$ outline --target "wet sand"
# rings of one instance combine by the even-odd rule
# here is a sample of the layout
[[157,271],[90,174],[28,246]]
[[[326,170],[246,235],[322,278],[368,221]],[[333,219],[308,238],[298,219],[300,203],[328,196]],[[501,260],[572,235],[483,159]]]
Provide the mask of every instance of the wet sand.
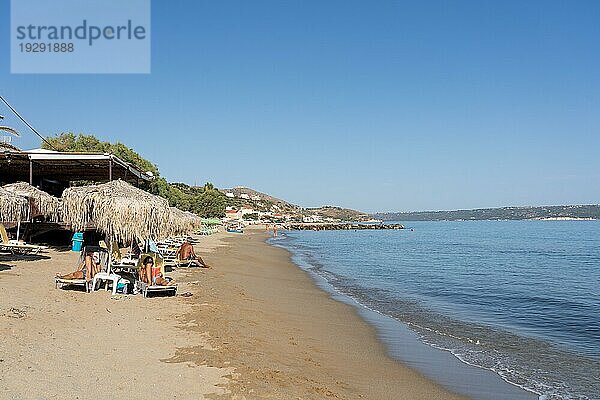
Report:
[[196,251],[214,268],[175,271],[169,274],[180,282],[179,293],[192,292],[191,297],[145,299],[140,296],[112,296],[106,290],[89,294],[80,291],[55,289],[52,277],[58,271],[69,272],[76,266],[77,254],[69,251],[49,251],[50,258],[26,261],[0,255],[0,399],[94,399],[98,397],[141,399],[151,398],[270,399],[456,399],[461,398],[387,356],[372,327],[360,318],[353,307],[336,301],[317,287],[308,275],[292,263],[288,252],[265,244],[265,231],[249,230],[243,235],[222,233],[201,239]]

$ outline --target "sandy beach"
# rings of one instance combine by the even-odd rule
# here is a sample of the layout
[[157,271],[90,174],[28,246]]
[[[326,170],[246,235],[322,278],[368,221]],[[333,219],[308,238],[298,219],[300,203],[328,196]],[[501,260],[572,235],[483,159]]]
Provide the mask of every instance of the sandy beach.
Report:
[[326,293],[317,288],[309,276],[293,264],[287,251],[265,244],[265,231],[249,230],[243,235],[221,233],[199,239],[197,250],[213,268],[174,271],[168,274],[180,281],[179,293],[192,292],[191,297],[145,299],[140,296],[114,296],[103,290],[89,295],[81,291],[55,289],[52,277],[57,271],[68,272],[74,268],[78,254],[68,251],[49,250],[46,258],[26,261],[3,255],[0,261],[0,398],[7,399],[96,399],[101,393],[105,398],[254,399],[456,399],[461,398],[387,356],[373,329],[360,318],[352,307],[335,301]]

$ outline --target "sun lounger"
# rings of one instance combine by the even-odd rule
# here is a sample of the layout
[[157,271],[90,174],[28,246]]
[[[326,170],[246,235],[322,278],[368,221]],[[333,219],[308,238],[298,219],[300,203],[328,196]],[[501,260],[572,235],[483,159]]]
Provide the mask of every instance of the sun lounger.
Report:
[[21,242],[13,241],[9,240],[8,235],[6,229],[4,225],[0,224],[0,235],[2,240],[0,244],[0,251],[5,251],[9,252],[13,254],[24,255],[37,255],[41,251],[48,248],[45,246],[41,246],[28,244]]
[[161,243],[157,245],[160,255],[163,261],[164,265],[173,265],[175,264],[176,256],[175,257],[178,247],[173,246]]
[[[95,276],[93,280],[79,279],[64,279],[59,277],[55,277],[55,287],[57,288],[67,286],[82,286],[87,293],[93,291],[96,285],[97,281],[96,277],[103,273],[106,273],[108,269],[108,253],[106,249],[98,246],[87,246],[82,249],[78,260],[77,267],[80,268],[84,262],[86,254],[93,253],[97,253],[101,267],[101,271]],[[114,286],[116,289],[116,282]]]
[[183,260],[179,259],[175,259],[174,264],[175,262],[175,267],[192,267],[197,265],[197,260],[193,258],[189,258],[191,259]]
[[55,278],[55,288],[61,288],[64,286],[80,286],[84,287],[85,291],[89,293],[91,288],[91,285],[92,281],[87,281],[84,279],[63,279],[56,277]]
[[148,285],[142,282],[141,286],[141,290],[144,297],[149,297],[153,294],[163,294],[169,296],[175,296],[177,291],[177,286],[175,285],[170,286]]

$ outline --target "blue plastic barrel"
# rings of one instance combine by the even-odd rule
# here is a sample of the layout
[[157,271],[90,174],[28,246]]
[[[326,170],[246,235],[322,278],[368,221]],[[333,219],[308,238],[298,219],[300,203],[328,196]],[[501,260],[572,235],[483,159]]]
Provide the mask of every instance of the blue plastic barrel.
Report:
[[84,241],[82,232],[75,232],[72,239],[72,251],[77,252],[81,251],[82,246]]

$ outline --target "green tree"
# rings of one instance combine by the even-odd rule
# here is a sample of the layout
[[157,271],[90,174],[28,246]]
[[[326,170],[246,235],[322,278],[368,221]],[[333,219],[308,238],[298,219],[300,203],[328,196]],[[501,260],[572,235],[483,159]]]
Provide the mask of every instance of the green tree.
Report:
[[216,190],[209,190],[211,191],[206,191],[201,195],[195,199],[195,203],[193,207],[193,211],[200,216],[209,218],[212,217],[223,217],[225,213],[226,202],[226,198],[223,194]]
[[121,159],[134,165],[145,172],[149,171],[155,176],[159,176],[159,171],[156,165],[140,156],[139,154],[120,142],[114,143],[102,141],[92,135],[80,134],[75,134],[71,132],[65,132],[53,137],[47,138],[47,142],[42,142],[42,148],[64,152],[108,153],[113,154]]

